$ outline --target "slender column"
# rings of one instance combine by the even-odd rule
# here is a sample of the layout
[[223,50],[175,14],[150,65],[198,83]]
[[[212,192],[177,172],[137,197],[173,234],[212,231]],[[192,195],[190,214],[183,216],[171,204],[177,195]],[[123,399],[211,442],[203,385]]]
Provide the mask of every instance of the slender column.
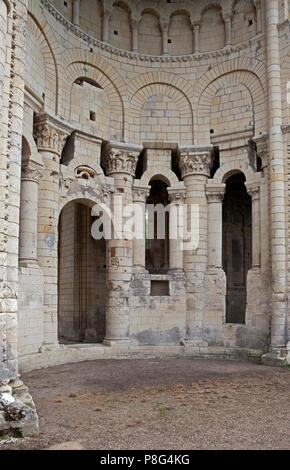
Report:
[[133,182],[139,153],[126,149],[112,148],[105,157],[105,163],[107,175],[113,177],[115,181],[115,192],[112,205],[114,215],[119,221],[118,227],[115,225],[119,232],[114,234],[114,238],[108,241],[108,266],[107,279],[108,295],[106,325],[106,336],[104,342],[105,345],[122,344],[128,344],[130,341],[129,337],[130,317],[130,291],[133,269],[133,248],[132,233],[128,233],[125,228],[125,219],[123,216],[123,211],[127,204],[131,204],[133,199]]
[[77,26],[81,25],[80,24],[80,0],[73,0],[73,24]]
[[232,15],[229,13],[225,13],[223,17],[224,17],[225,25],[226,44],[226,48],[227,47],[232,45]]
[[193,25],[194,39],[194,54],[199,54],[200,52],[200,24],[197,23]]
[[168,55],[168,40],[169,22],[167,21],[161,21],[162,39],[163,48],[162,51],[163,55]]
[[252,268],[260,268],[261,264],[261,245],[260,222],[260,186],[255,185],[247,184],[247,193],[251,196],[252,200]]
[[[183,222],[182,217],[182,208],[179,206],[184,206],[185,198],[185,189],[168,189],[168,193],[171,204],[170,205],[169,221],[170,229],[169,231],[170,243],[169,264],[170,270],[184,270],[183,253],[183,239],[180,239],[180,234],[184,232]],[[179,238],[170,238],[173,236],[171,235],[179,237]]]
[[38,197],[38,188],[41,175],[41,169],[40,165],[35,164],[32,162],[25,162],[22,168],[21,183],[21,193],[20,216],[20,234],[19,257],[20,264],[35,263],[37,262],[37,231]]
[[261,32],[262,30],[262,15],[261,4],[261,0],[255,0],[254,2],[256,10],[257,26],[257,34]]
[[208,201],[208,264],[209,268],[222,268],[222,204],[224,197],[226,185],[224,184],[217,185],[211,184],[206,185],[206,193]]
[[130,21],[131,26],[132,36],[132,51],[134,52],[138,52],[138,42],[139,32],[140,18],[131,18],[131,23]]
[[36,117],[35,122],[34,135],[37,142],[38,151],[42,156],[44,167],[41,179],[39,185],[38,210],[38,257],[39,265],[42,267],[44,279],[44,345],[47,347],[55,347],[58,343],[58,318],[57,314],[58,308],[58,228],[59,206],[59,186],[60,156],[68,133],[62,128],[60,123],[46,114],[41,114]]
[[146,201],[150,193],[150,187],[134,186],[133,193],[133,202],[139,206],[137,217],[138,217],[138,225],[135,229],[136,235],[133,241],[133,258],[134,272],[143,271],[145,270],[146,260],[145,256],[146,254],[146,248],[145,225],[145,213]]
[[279,350],[285,346],[286,338],[286,224],[285,201],[285,174],[283,148],[282,123],[281,79],[278,26],[279,20],[279,4],[278,0],[267,0],[266,4],[267,44],[267,59],[269,123],[269,144],[271,211],[271,251],[272,273],[272,310],[271,333],[271,344],[272,350]]
[[205,297],[204,288],[204,278],[207,267],[207,237],[208,229],[207,224],[208,220],[207,207],[207,201],[205,189],[206,183],[209,177],[213,159],[211,147],[202,148],[200,147],[195,147],[181,152],[180,161],[180,167],[186,188],[186,202],[188,214],[190,213],[193,203],[199,210],[199,240],[198,247],[193,251],[184,251],[184,266],[187,278],[187,296],[188,300],[187,319],[187,333],[189,337],[193,334],[195,329],[202,328],[203,320],[203,313]]
[[103,25],[102,38],[103,42],[108,42],[109,40],[109,24],[111,17],[111,11],[107,9],[104,9],[103,14]]

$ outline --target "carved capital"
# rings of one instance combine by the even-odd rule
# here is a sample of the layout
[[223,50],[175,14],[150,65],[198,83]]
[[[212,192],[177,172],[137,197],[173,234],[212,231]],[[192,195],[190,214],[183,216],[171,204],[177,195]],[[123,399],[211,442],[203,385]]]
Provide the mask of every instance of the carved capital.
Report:
[[134,186],[133,189],[133,201],[137,203],[146,203],[146,201],[150,194],[150,187],[146,186],[147,187],[142,187]]
[[201,150],[193,150],[182,152],[180,156],[180,167],[183,177],[191,175],[204,175],[209,177],[213,162],[213,157],[212,148]]
[[262,135],[264,136],[259,136],[254,138],[253,140],[256,145],[256,152],[258,157],[261,158],[263,168],[267,166],[268,162],[268,139],[266,135]]
[[183,205],[185,202],[186,194],[186,190],[184,189],[170,189],[169,187],[168,192],[169,199],[171,203],[172,204],[179,205]]
[[34,137],[36,141],[37,145],[38,151],[42,152],[50,152],[58,155],[59,156],[61,155],[66,139],[70,132],[66,126],[62,125],[62,123],[51,117],[45,114],[42,114],[37,116],[35,120],[34,133]]
[[137,152],[133,152],[124,150],[112,150],[108,152],[104,158],[104,163],[108,176],[110,176],[119,173],[123,173],[128,174],[133,177],[135,176],[135,173],[139,154]]
[[21,174],[21,180],[24,181],[30,181],[39,184],[40,179],[42,174],[41,170],[41,166],[33,162],[29,161],[25,161],[22,165]]
[[247,187],[247,191],[250,196],[252,199],[252,201],[257,200],[259,200],[260,196],[260,186],[256,185],[249,185],[248,183]]
[[137,17],[131,17],[130,22],[131,29],[132,31],[137,30],[138,32],[139,28],[141,19],[140,17],[136,18]]
[[224,198],[225,193],[225,189],[221,190],[215,189],[210,189],[212,190],[207,190],[206,193],[208,201],[209,204],[214,203],[222,203]]

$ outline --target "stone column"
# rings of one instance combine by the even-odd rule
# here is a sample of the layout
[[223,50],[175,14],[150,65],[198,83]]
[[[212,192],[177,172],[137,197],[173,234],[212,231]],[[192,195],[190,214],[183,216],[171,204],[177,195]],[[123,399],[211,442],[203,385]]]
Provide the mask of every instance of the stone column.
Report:
[[146,251],[146,246],[145,223],[145,214],[146,202],[148,197],[150,193],[150,187],[146,186],[136,185],[133,189],[133,198],[134,204],[138,205],[140,209],[140,215],[138,210],[138,220],[140,216],[141,218],[143,220],[138,221],[138,227],[135,227],[136,237],[133,241],[133,259],[134,273],[145,270],[146,258],[145,259]]
[[37,262],[37,227],[38,219],[37,221],[38,207],[38,188],[41,175],[41,166],[29,161],[23,163],[21,178],[21,194],[20,217],[20,234],[19,257],[20,264],[35,263]]
[[[185,189],[172,189],[168,188],[168,193],[171,204],[170,203],[169,222],[170,229],[169,232],[170,241],[169,258],[169,267],[171,271],[184,270],[183,253],[183,238],[181,238],[181,234],[183,234],[184,230],[182,216],[182,208],[179,206],[184,206],[185,198]],[[177,239],[172,239],[171,237],[172,235],[177,236]]]
[[9,2],[5,0],[0,0],[0,121],[1,123],[2,111],[3,89],[4,76],[5,70],[6,45],[7,27],[7,19],[9,6]]
[[115,181],[115,192],[112,207],[115,218],[115,221],[118,216],[119,223],[115,225],[119,232],[114,234],[112,239],[108,241],[107,280],[108,295],[107,304],[106,333],[104,344],[110,346],[116,344],[129,344],[130,340],[129,336],[130,320],[130,291],[133,269],[133,245],[132,234],[125,230],[124,225],[125,219],[123,216],[123,211],[127,204],[131,204],[133,199],[133,183],[139,152],[123,147],[119,148],[112,148],[104,157],[107,175],[113,177]]
[[271,333],[271,347],[274,354],[279,353],[286,343],[286,313],[287,309],[286,284],[286,227],[285,174],[283,148],[282,124],[281,77],[280,63],[278,26],[279,20],[279,4],[278,0],[269,0],[265,2],[266,8],[266,18],[267,58],[268,91],[269,143],[269,156],[270,166],[269,170],[271,203],[270,215],[271,231],[271,252],[272,274],[272,310]]
[[206,187],[206,193],[208,201],[208,268],[222,268],[222,224],[223,220],[222,213],[222,204],[224,197],[226,186],[225,184],[208,184]]
[[261,32],[262,30],[262,15],[261,4],[261,0],[254,0],[255,7],[256,9],[257,27],[257,34]]
[[138,40],[139,32],[140,18],[131,18],[130,25],[131,25],[132,37],[132,51],[134,52],[138,52]]
[[163,45],[162,50],[162,54],[164,55],[168,55],[168,40],[169,22],[167,21],[161,21],[162,39],[162,43]]
[[190,212],[192,204],[199,206],[199,243],[197,248],[193,250],[184,252],[184,267],[187,279],[187,335],[190,337],[202,328],[205,296],[204,287],[204,279],[207,266],[207,240],[208,226],[207,201],[205,188],[208,177],[209,178],[213,160],[212,147],[200,148],[202,147],[192,147],[192,148],[181,150],[180,161],[180,167],[186,188],[186,199],[187,211]]
[[73,0],[73,24],[77,26],[81,25],[80,24],[80,0]]
[[102,41],[108,43],[109,37],[109,24],[111,17],[111,10],[105,9],[104,8],[103,15],[103,22],[102,37]]
[[44,167],[41,179],[39,185],[38,210],[38,257],[39,265],[42,267],[44,279],[44,347],[51,348],[58,346],[58,234],[59,206],[59,187],[60,159],[65,140],[69,132],[64,128],[60,122],[46,114],[39,114],[35,120],[34,136],[37,142],[38,151],[42,156]]
[[226,42],[225,46],[228,47],[232,45],[232,15],[229,13],[225,13],[223,16],[225,24],[225,30]]
[[260,222],[260,186],[255,185],[251,184],[246,184],[248,194],[251,196],[252,200],[252,269],[259,268],[260,270],[261,262],[261,245]]
[[197,23],[193,25],[194,39],[194,54],[199,54],[200,52],[200,24]]

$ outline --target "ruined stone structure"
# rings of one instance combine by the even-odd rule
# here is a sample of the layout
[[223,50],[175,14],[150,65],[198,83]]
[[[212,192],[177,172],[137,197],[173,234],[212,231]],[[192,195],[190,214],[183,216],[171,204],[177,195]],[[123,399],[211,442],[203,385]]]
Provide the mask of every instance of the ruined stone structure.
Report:
[[[0,191],[0,435],[7,433],[30,435],[38,432],[37,416],[33,402],[18,372],[68,362],[99,358],[179,355],[210,357],[250,357],[279,362],[286,361],[290,335],[290,318],[288,302],[290,283],[290,132],[287,84],[290,80],[289,0],[158,0],[0,0],[0,94],[1,144]],[[92,208],[101,202],[118,212],[118,204],[137,203],[145,217],[145,202],[199,207],[198,247],[182,251],[179,243],[167,236],[175,218],[171,209],[166,217],[166,236],[164,240],[132,239],[126,231],[118,238],[97,241],[91,237],[91,227],[96,218]]]

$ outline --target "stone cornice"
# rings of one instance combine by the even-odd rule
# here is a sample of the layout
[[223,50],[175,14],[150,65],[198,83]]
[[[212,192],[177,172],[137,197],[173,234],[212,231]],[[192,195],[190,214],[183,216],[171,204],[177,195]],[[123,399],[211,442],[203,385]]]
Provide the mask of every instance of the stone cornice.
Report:
[[198,61],[212,57],[215,58],[221,56],[227,56],[233,53],[235,53],[248,48],[256,40],[261,40],[265,33],[260,33],[256,36],[248,41],[232,46],[228,46],[219,50],[202,53],[195,53],[184,55],[173,56],[167,55],[158,56],[142,54],[136,52],[119,49],[107,43],[100,41],[84,32],[77,26],[72,23],[67,19],[51,4],[49,0],[41,0],[43,7],[59,22],[68,30],[84,41],[87,42],[90,47],[95,47],[121,57],[124,57],[128,59],[136,59],[147,62],[158,62],[162,63],[171,62],[179,62]]

